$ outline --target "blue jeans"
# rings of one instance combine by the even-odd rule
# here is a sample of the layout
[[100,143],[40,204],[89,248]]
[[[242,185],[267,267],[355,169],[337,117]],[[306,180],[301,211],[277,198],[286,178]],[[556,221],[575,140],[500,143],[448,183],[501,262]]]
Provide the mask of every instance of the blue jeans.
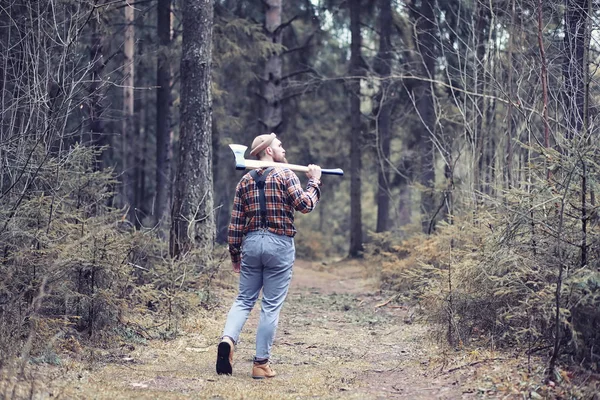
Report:
[[222,336],[229,336],[236,344],[242,329],[262,290],[261,312],[256,335],[256,359],[269,359],[279,319],[279,314],[287,294],[292,276],[292,269],[295,257],[295,247],[293,238],[274,234],[264,230],[247,233],[242,246],[241,267],[238,295],[228,314],[227,320]]

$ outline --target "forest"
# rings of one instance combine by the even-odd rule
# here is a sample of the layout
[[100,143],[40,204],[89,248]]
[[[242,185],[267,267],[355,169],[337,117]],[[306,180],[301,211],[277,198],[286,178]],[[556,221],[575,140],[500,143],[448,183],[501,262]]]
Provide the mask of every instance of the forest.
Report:
[[198,307],[208,310],[217,301],[220,277],[231,268],[226,242],[234,193],[243,172],[237,171],[229,143],[249,146],[255,136],[273,131],[284,144],[290,163],[344,169],[344,176],[323,176],[322,197],[314,213],[297,217],[296,256],[300,260],[328,263],[360,262],[378,279],[378,290],[393,297],[391,304],[413,307],[433,331],[433,340],[451,349],[494,349],[519,352],[539,363],[547,382],[565,383],[565,368],[586,370],[586,381],[600,381],[600,204],[600,160],[599,123],[600,2],[591,0],[4,0],[0,6],[0,333],[0,381],[32,364],[57,364],[68,346],[99,346],[120,338],[144,337],[171,340],[178,336],[184,319]]

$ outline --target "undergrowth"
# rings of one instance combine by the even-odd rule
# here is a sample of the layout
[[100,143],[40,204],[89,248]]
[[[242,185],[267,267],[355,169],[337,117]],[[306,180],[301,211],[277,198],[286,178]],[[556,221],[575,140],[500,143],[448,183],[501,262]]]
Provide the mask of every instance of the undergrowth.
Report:
[[473,219],[471,215],[456,218],[454,224],[440,224],[435,234],[428,236],[420,234],[397,240],[390,234],[373,234],[373,239],[367,250],[367,261],[381,265],[381,288],[397,291],[404,302],[418,303],[425,316],[435,327],[435,336],[453,347],[472,345],[490,348],[515,348],[528,354],[551,355],[557,330],[555,322],[557,277],[556,264],[562,260],[566,265],[561,288],[560,321],[561,360],[568,365],[582,364],[594,371],[598,371],[600,358],[595,352],[599,345],[600,319],[598,286],[600,281],[597,259],[591,260],[595,263],[584,267],[577,265],[577,251],[570,253],[564,249],[560,257],[552,249],[552,239],[543,235],[543,225],[532,236],[530,221],[520,221],[517,214],[505,214],[494,209],[479,211],[480,218]]
[[100,153],[89,147],[75,146],[60,157],[48,157],[21,200],[9,195],[2,198],[0,213],[4,222],[0,236],[2,246],[0,292],[0,365],[22,370],[27,362],[60,365],[62,352],[81,354],[86,346],[110,347],[120,343],[144,344],[146,340],[157,338],[169,339],[177,336],[181,319],[194,307],[211,304],[211,283],[224,258],[214,256],[211,265],[200,265],[198,253],[191,252],[177,259],[169,258],[167,243],[152,230],[136,230],[126,219],[125,211],[110,207],[115,181],[111,170],[97,170],[95,161]]

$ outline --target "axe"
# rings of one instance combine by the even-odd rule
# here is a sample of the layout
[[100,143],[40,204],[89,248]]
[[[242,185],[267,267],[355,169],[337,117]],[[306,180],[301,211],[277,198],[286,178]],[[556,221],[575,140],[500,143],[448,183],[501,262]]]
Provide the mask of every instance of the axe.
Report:
[[[236,170],[256,169],[266,167],[273,167],[278,166],[288,168],[293,171],[300,172],[308,172],[308,167],[306,166],[268,161],[252,160],[246,160],[244,155],[247,148],[247,146],[236,144],[231,144],[229,145],[235,156]],[[344,173],[342,169],[337,168],[335,169],[321,169],[322,174],[336,175],[343,176]]]

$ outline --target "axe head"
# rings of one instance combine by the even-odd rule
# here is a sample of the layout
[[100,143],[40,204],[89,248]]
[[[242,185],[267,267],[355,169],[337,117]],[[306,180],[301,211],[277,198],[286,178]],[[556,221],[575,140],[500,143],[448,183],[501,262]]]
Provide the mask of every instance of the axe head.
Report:
[[238,170],[245,170],[246,167],[245,152],[247,150],[247,146],[239,144],[229,144],[229,146],[233,152],[235,157],[235,162],[237,171]]

